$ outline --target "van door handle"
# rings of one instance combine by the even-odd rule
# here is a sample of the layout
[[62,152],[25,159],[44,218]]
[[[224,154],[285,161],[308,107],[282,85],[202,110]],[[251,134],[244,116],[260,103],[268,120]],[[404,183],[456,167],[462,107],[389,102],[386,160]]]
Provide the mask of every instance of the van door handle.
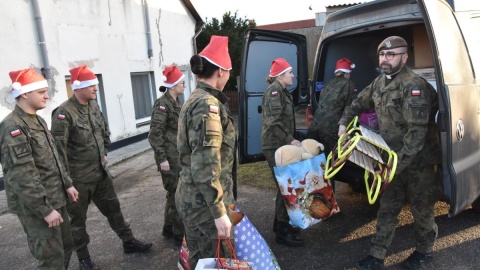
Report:
[[261,114],[262,112],[262,106],[258,106],[257,110],[259,111],[257,112]]

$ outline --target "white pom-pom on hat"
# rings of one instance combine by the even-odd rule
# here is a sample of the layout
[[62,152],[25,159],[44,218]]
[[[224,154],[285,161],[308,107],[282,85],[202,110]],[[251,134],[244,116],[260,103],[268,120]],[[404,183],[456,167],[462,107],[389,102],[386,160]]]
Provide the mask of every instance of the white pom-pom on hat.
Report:
[[351,66],[352,69],[355,68],[355,64],[352,63]]
[[82,83],[80,81],[76,80],[73,82],[74,85],[78,86]]
[[21,84],[19,82],[15,82],[12,84],[12,88],[16,90],[20,90],[21,88]]
[[161,78],[163,82],[167,81],[167,77],[164,75],[163,74]]

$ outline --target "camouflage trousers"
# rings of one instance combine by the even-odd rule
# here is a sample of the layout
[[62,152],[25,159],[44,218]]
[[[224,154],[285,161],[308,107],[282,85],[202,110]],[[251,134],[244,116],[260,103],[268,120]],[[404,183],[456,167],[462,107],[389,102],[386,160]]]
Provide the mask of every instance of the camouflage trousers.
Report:
[[31,254],[38,260],[37,269],[67,269],[69,264],[70,258],[72,253],[73,243],[67,211],[65,207],[56,210],[61,214],[64,222],[57,226],[49,228],[47,223],[43,218],[41,219],[34,215],[19,215],[18,217],[27,235],[28,244]]
[[88,245],[90,241],[89,235],[86,230],[86,225],[88,206],[92,200],[99,210],[107,219],[110,226],[120,238],[124,242],[131,241],[134,237],[129,225],[125,220],[121,211],[120,204],[114,189],[112,179],[107,176],[103,179],[95,182],[84,183],[74,182],[72,183],[79,193],[79,200],[75,203],[67,205],[67,208],[70,219],[71,228],[74,244],[74,249],[77,253],[78,259],[84,259],[89,257]]
[[177,210],[175,202],[175,194],[177,187],[179,176],[181,170],[181,166],[170,164],[170,171],[161,171],[163,187],[167,192],[166,199],[166,203],[164,213],[164,226],[171,227],[175,235],[182,235],[184,232],[184,227],[183,222]]
[[371,242],[370,255],[380,259],[384,259],[388,248],[392,241],[397,223],[397,218],[404,204],[408,203],[414,218],[413,231],[416,242],[416,250],[422,253],[431,253],[438,233],[438,228],[434,220],[434,206],[441,194],[441,183],[439,177],[439,171],[438,167],[433,165],[421,167],[417,165],[411,165],[393,179],[381,196],[380,203],[380,207],[377,213],[377,222],[376,233]]
[[[189,261],[190,269],[195,269],[196,266],[199,260],[203,258],[215,258],[218,245],[218,232],[215,225],[213,218],[212,220],[193,226],[185,225],[186,240],[189,252]],[[226,244],[225,240],[221,240],[220,257],[223,258],[233,258],[233,255],[230,251]],[[234,232],[233,225],[232,223],[231,236],[231,241],[234,246]]]
[[276,166],[275,161],[275,150],[265,150],[264,148],[263,152],[266,158],[268,164],[271,169],[274,181],[277,186],[277,192],[275,204],[275,217],[278,222],[283,223],[287,223],[287,225],[290,221],[286,207],[285,203],[284,198],[281,193],[277,183],[273,169],[274,166]]

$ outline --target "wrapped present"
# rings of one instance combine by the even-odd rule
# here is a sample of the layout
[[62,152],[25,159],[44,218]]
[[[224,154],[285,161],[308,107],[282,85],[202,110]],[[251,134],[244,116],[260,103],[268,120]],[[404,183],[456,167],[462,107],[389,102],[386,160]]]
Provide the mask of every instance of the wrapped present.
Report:
[[274,167],[275,176],[279,186],[280,191],[284,198],[291,225],[304,229],[309,227],[323,220],[340,211],[340,209],[334,197],[333,189],[329,180],[324,178],[325,163],[327,162],[323,153],[312,158],[285,166],[278,166]]

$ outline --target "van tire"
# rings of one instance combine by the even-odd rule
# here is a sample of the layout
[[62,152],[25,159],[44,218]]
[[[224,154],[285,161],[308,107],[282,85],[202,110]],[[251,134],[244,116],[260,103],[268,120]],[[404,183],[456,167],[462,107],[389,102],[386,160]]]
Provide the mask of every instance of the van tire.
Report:
[[480,212],[480,197],[476,199],[472,204],[472,209],[476,212]]

